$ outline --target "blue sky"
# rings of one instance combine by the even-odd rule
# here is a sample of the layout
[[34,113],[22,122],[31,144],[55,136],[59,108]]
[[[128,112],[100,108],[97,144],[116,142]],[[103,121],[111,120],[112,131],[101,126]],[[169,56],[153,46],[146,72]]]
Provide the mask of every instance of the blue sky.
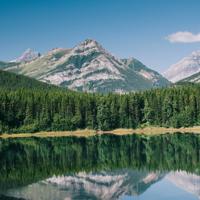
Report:
[[0,0],[0,60],[10,60],[20,55],[28,47],[43,53],[55,47],[63,47],[70,48],[86,38],[91,38],[96,40],[102,44],[106,49],[115,55],[122,58],[127,57],[134,57],[138,59],[148,66],[161,72],[174,63],[183,57],[200,48],[200,9],[200,0]]

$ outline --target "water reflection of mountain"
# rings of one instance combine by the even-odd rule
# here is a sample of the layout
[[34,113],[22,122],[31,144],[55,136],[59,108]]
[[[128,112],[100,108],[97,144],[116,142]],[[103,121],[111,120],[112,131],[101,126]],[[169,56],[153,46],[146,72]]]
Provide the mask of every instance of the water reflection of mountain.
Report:
[[53,177],[41,182],[24,187],[20,189],[14,190],[10,190],[8,193],[9,195],[17,197],[21,197],[27,199],[35,200],[40,199],[46,200],[77,199],[95,199],[114,200],[119,198],[124,195],[129,195],[134,196],[139,195],[147,190],[151,185],[160,180],[163,176],[162,174],[153,172],[151,173],[133,170],[116,170],[116,171],[93,173],[88,173],[80,172],[76,174],[72,175],[62,176]]
[[200,176],[194,174],[188,173],[184,171],[179,171],[181,172],[172,172],[167,175],[167,178],[174,184],[178,187],[188,192],[193,194],[199,198],[200,200]]
[[[127,135],[128,136],[105,135],[85,138],[71,137],[49,138],[30,138],[8,139],[9,140],[0,139],[0,193],[8,195],[5,191],[13,192],[17,195],[22,194],[21,198],[26,194],[34,194],[36,198],[26,198],[29,199],[39,199],[37,195],[44,194],[44,199],[51,200],[54,196],[59,194],[60,199],[65,199],[68,193],[72,197],[83,194],[89,199],[98,199],[99,194],[103,196],[107,195],[114,199],[124,194],[131,195],[138,195],[142,193],[152,184],[162,178],[163,174],[157,174],[147,173],[147,171],[186,171],[192,173],[200,174],[200,161],[199,157],[200,135],[190,134],[163,134],[165,135],[153,136]],[[66,178],[72,181],[67,184],[69,185],[57,184],[64,182]],[[50,179],[54,174],[61,178]],[[108,192],[112,189],[114,196]],[[69,174],[63,178],[61,174]],[[129,169],[124,171],[118,169]],[[99,173],[89,173],[94,171]],[[89,184],[90,191],[87,189]],[[79,173],[84,171],[88,173]],[[79,191],[74,194],[73,191]]]

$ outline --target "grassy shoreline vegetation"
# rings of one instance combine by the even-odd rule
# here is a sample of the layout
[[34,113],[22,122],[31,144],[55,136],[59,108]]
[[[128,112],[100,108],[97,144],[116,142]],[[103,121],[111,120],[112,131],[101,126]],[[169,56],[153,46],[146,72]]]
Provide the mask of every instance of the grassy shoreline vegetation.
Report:
[[[53,86],[25,77],[6,72],[0,72],[0,81],[0,134],[10,133],[8,134],[34,133],[41,134],[48,131],[48,134],[58,134],[62,135],[63,133],[70,134],[77,130],[87,130],[80,133],[87,134],[88,130],[95,130],[88,133],[114,132],[112,133],[123,132],[142,132],[142,127],[164,127],[162,128],[149,128],[148,132],[174,132],[184,130],[175,128],[200,126],[200,84],[194,84],[174,85],[168,88],[154,89],[146,91],[123,94],[104,94],[77,92]],[[166,130],[165,127],[173,127]],[[17,79],[17,85],[15,83]]]
[[105,134],[110,134],[122,136],[123,135],[131,135],[133,134],[150,136],[151,135],[173,134],[176,133],[189,133],[200,134],[200,126],[196,126],[192,127],[173,128],[157,127],[149,127],[133,129],[118,129],[107,131],[101,131],[85,129],[86,130],[66,131],[62,131],[40,132],[32,133],[4,134],[0,135],[0,139],[19,138],[39,137],[45,138],[46,137],[69,137],[73,136],[78,137],[88,137]]

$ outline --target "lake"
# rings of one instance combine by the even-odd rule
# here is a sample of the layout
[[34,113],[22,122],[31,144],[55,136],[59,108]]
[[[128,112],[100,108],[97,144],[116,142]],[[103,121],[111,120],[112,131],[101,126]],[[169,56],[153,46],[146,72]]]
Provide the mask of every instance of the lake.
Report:
[[178,133],[174,134],[166,134],[153,136],[135,135],[137,134],[118,136],[109,134],[99,135],[91,137],[70,137],[38,138],[34,137],[28,138],[4,139],[0,139],[0,189],[1,199],[7,199],[54,200],[109,199],[132,200],[130,199],[149,200],[167,199],[180,200],[194,200],[200,198],[200,135],[191,133],[185,134]]

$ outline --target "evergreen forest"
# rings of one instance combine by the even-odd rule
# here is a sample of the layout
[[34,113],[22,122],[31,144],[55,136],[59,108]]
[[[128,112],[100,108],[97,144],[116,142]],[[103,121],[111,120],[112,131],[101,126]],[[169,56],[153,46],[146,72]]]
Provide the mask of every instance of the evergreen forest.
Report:
[[142,92],[137,92],[125,94],[104,94],[76,92],[53,86],[22,76],[0,71],[0,133],[14,133],[27,132],[50,131],[57,131],[83,129],[108,130],[119,128],[134,128],[152,125],[154,126],[175,127],[186,127],[200,124],[200,85],[196,84],[181,84],[173,85],[168,88],[154,89]]

